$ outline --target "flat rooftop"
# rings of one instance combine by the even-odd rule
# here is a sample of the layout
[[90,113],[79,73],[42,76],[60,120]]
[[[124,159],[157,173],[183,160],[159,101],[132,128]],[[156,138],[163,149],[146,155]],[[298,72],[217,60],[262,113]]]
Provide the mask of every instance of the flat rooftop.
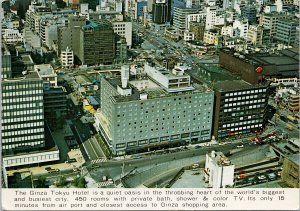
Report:
[[253,85],[250,84],[245,81],[241,80],[225,80],[223,81],[219,81],[214,84],[214,88],[217,90],[222,91],[230,91],[241,90],[253,88]]
[[42,64],[40,65],[34,65],[34,70],[37,71],[38,71],[41,76],[47,75],[51,75],[55,74],[53,67],[49,64]]
[[[176,95],[183,95],[195,93],[200,92],[212,92],[211,90],[199,84],[192,84],[195,89],[191,91],[185,91],[172,93],[168,92],[165,90],[160,86],[153,81],[148,78],[149,79],[144,79],[140,81],[141,83],[146,82],[149,84],[149,87],[143,89],[140,85],[137,85],[139,81],[136,80],[128,82],[128,87],[132,89],[132,95],[128,96],[117,95],[112,98],[114,98],[116,102],[127,102],[131,101],[140,100],[140,94],[147,94],[147,98],[150,99],[168,97]],[[117,91],[117,87],[120,86],[121,88],[121,79],[119,78],[111,78],[113,79],[106,78],[106,79]]]

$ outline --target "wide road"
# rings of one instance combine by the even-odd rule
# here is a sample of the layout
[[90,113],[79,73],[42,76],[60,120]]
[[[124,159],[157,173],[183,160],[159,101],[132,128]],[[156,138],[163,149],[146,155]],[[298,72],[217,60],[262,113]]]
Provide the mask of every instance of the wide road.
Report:
[[[146,155],[138,159],[111,160],[106,162],[100,163],[96,165],[88,165],[87,168],[90,172],[92,177],[97,181],[101,181],[102,176],[107,176],[110,178],[119,178],[123,170],[123,175],[125,175],[129,172],[135,169],[143,169],[141,170],[147,169],[153,165],[157,165],[168,162],[176,162],[180,163],[180,160],[187,159],[191,159],[193,164],[195,159],[200,161],[200,156],[203,156],[212,151],[212,150],[221,151],[226,154],[232,149],[241,143],[233,143],[229,144],[220,146],[218,145],[214,145],[209,147],[205,147],[198,149],[194,148],[177,152],[171,153],[167,153],[158,155],[154,154]],[[244,150],[248,150],[261,146],[257,145],[248,145],[244,144],[245,146]]]

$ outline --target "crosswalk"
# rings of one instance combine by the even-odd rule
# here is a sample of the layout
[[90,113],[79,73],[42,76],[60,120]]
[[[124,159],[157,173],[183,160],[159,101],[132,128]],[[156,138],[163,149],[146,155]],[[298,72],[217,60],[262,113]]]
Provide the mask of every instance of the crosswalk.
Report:
[[100,187],[104,187],[112,185],[114,183],[107,181],[103,182],[99,182],[97,186],[100,188]]
[[102,162],[106,162],[108,160],[105,158],[97,158],[99,159],[91,160],[92,165],[93,164],[100,163]]

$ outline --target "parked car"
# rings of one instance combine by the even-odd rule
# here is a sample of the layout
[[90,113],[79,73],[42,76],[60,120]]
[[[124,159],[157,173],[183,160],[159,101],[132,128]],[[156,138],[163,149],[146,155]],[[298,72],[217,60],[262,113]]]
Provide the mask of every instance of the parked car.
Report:
[[236,148],[244,148],[244,145],[242,143],[241,145],[237,145]]

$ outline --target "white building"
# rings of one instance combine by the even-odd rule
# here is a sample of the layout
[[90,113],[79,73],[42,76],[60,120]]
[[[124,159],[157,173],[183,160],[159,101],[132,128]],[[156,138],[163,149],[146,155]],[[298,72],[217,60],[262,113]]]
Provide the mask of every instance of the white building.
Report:
[[197,14],[190,14],[186,16],[186,29],[190,29],[190,22],[201,22],[201,21],[206,19],[206,14],[205,12],[201,12]]
[[223,26],[221,30],[221,35],[232,37],[233,37],[233,26],[231,25],[227,25],[229,26]]
[[128,47],[131,48],[132,44],[132,22],[128,22],[119,21],[115,22],[112,22],[114,32],[119,35],[123,37],[125,37],[126,41]]
[[206,29],[210,29],[214,27],[214,26],[223,25],[224,25],[225,17],[224,12],[225,14],[225,11],[216,7],[207,7],[206,10]]
[[204,172],[205,172],[205,181],[209,182],[209,187],[216,188],[221,188],[232,187],[234,184],[234,169],[235,167],[226,156],[224,156],[222,152],[218,152],[213,151],[209,154],[206,154],[206,160]]
[[56,87],[57,85],[57,75],[54,70],[52,66],[49,64],[42,64],[38,65],[34,65],[34,71],[37,71],[40,76],[43,80],[44,82],[44,86],[50,85],[52,87]]
[[247,38],[248,43],[252,43],[251,44],[256,46],[257,45],[262,45],[263,35],[263,27],[259,25],[250,25],[249,28]]
[[243,38],[247,38],[248,29],[249,25],[248,20],[236,20],[233,22],[234,36]]
[[23,42],[23,36],[18,30],[14,29],[2,29],[2,37],[3,41],[9,44],[11,44],[19,42]]
[[61,62],[63,67],[69,67],[73,65],[74,63],[74,54],[72,50],[67,47],[66,50],[62,51],[61,54]]
[[187,31],[189,30],[185,30],[184,35],[184,41],[190,41],[195,39],[195,34],[192,32]]
[[80,4],[80,13],[84,15],[90,14],[89,13],[89,9],[88,8],[89,4],[85,3],[84,4]]

